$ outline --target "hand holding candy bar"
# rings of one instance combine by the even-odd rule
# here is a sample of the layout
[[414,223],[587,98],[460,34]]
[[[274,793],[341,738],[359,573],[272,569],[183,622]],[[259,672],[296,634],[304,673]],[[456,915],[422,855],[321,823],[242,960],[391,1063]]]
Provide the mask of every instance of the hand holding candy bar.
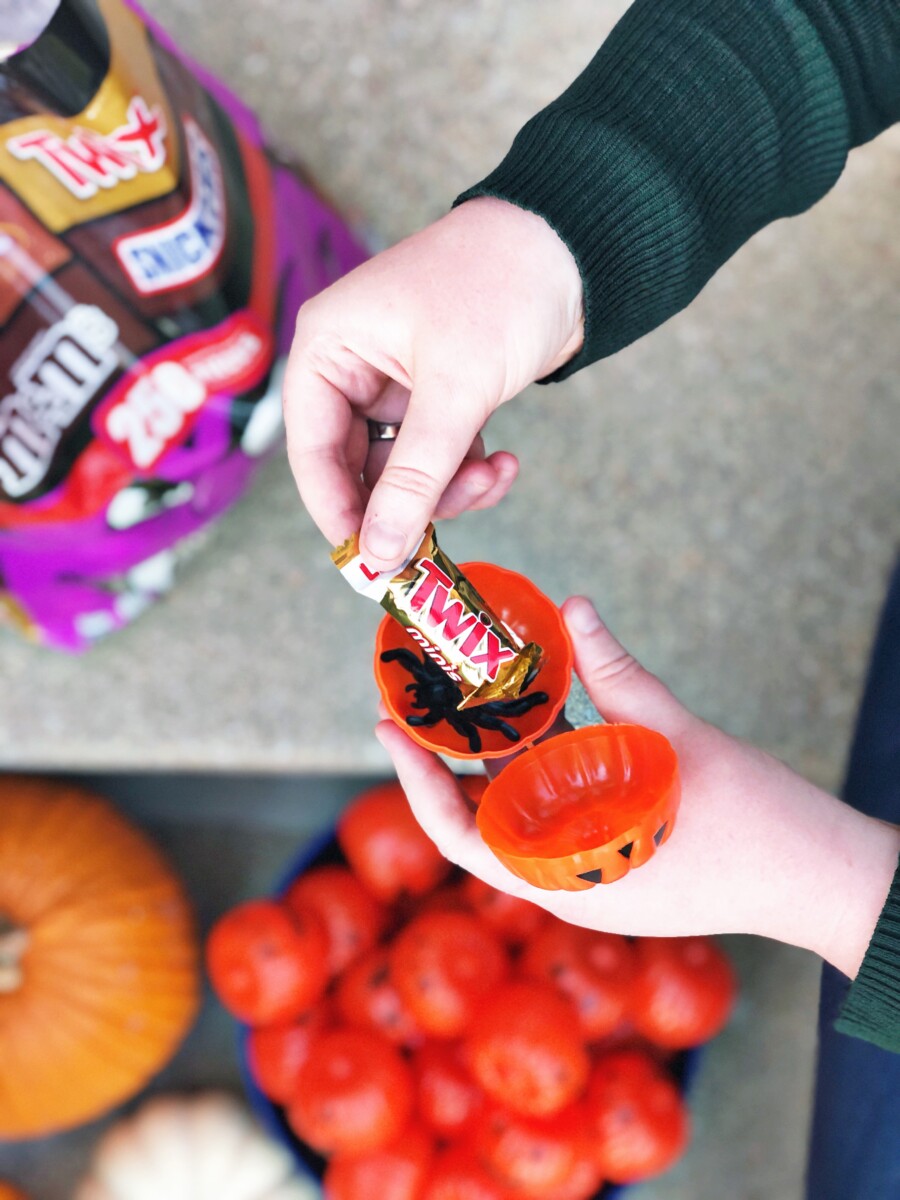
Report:
[[683,791],[677,826],[664,851],[617,882],[577,892],[549,892],[531,886],[507,872],[481,839],[459,785],[438,758],[413,743],[393,721],[380,724],[377,735],[391,754],[415,814],[427,833],[447,857],[493,886],[528,899],[567,921],[606,931],[663,936],[729,932],[756,933],[812,950],[854,977],[889,888],[900,849],[900,830],[866,817],[799,777],[778,761],[691,715],[661,682],[643,669],[614,639],[585,598],[568,600],[562,609],[575,647],[576,669],[595,705],[609,722],[634,722],[664,734],[678,753]]
[[[499,200],[480,199],[467,202],[442,219],[354,270],[301,308],[284,391],[289,456],[304,503],[332,546],[361,529],[360,545],[367,562],[380,571],[396,566],[413,548],[432,516],[447,517],[497,503],[513,483],[519,464],[503,450],[487,456],[479,433],[494,410],[530,383],[558,368],[580,348],[583,332],[580,273],[569,251],[542,218]],[[403,424],[396,441],[368,443],[367,420]]]

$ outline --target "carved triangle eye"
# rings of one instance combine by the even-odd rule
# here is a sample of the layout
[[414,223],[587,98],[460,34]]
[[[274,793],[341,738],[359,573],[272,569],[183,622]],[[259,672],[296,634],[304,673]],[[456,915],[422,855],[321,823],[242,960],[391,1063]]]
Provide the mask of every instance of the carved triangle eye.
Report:
[[657,846],[659,846],[661,841],[665,834],[668,822],[666,822],[660,827],[654,835],[654,841]]
[[591,883],[602,883],[602,869],[596,869],[578,875],[579,878]]
[[619,848],[618,853],[627,859],[630,859],[634,845],[633,841]]

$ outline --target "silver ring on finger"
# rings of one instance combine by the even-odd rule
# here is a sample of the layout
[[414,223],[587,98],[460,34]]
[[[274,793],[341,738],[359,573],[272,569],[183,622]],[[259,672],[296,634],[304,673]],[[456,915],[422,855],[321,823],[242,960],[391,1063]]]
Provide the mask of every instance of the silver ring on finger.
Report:
[[370,443],[385,441],[395,441],[398,435],[401,427],[401,422],[392,423],[375,421],[370,419],[367,420],[368,432],[368,439]]

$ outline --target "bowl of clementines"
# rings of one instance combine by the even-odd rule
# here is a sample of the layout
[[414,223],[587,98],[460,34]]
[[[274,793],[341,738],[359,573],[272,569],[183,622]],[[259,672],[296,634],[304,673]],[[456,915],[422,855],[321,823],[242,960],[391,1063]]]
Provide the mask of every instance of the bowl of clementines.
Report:
[[[293,862],[273,895],[243,904],[220,917],[207,942],[207,967],[219,999],[240,1023],[240,1057],[249,1099],[262,1122],[295,1156],[299,1169],[320,1181],[326,1200],[518,1200],[610,1200],[621,1188],[667,1171],[685,1152],[691,1134],[686,1092],[702,1046],[724,1026],[733,1008],[737,985],[731,964],[717,943],[709,938],[632,939],[567,925],[536,905],[494,889],[448,864],[417,825],[398,783],[386,782],[355,797],[332,833]],[[479,794],[485,782],[468,777],[464,786]]]

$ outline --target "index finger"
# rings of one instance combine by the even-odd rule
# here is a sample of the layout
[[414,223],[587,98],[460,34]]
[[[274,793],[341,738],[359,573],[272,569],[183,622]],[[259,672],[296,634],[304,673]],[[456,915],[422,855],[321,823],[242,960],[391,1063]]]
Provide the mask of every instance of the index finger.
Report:
[[351,458],[355,437],[365,438],[364,423],[360,422],[360,430],[354,430],[354,411],[347,397],[336,387],[292,354],[286,373],[283,396],[288,457],[301,498],[314,521],[331,545],[338,545],[360,528],[364,509],[358,466],[354,467]]
[[437,376],[415,382],[407,411],[382,473],[372,489],[361,532],[360,545],[367,561],[382,571],[394,567],[414,549],[426,526],[433,518],[441,498],[469,451],[483,424],[465,403],[459,402],[452,386]]

